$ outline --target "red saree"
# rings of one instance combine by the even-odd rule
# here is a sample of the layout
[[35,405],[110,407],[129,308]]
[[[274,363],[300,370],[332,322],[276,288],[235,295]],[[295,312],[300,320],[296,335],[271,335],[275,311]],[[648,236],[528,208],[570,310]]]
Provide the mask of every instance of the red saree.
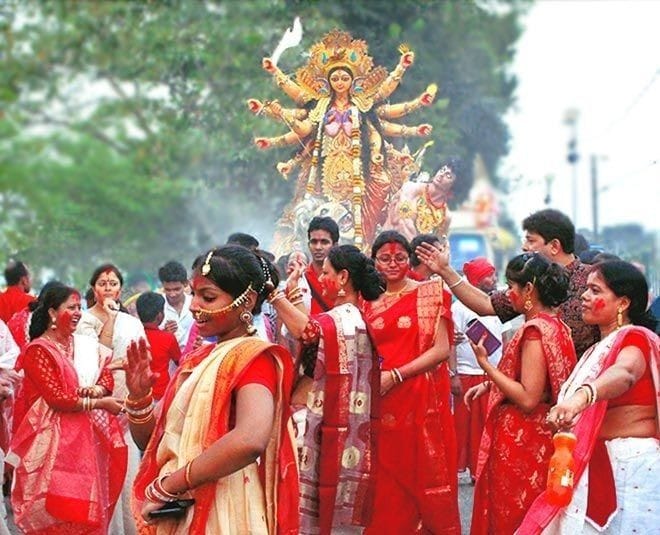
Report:
[[[422,530],[436,534],[460,534],[457,492],[456,447],[454,428],[449,405],[450,396],[449,377],[444,362],[437,370],[406,379],[403,383],[395,386],[381,399],[381,424],[378,457],[378,479],[373,517],[367,533],[416,533]],[[384,296],[377,301],[364,303],[366,318],[378,352],[382,360],[382,369],[387,370],[404,365],[431,347],[434,341],[440,321],[450,322],[449,306],[444,302],[442,281],[432,281],[422,283],[413,291],[400,297]]]
[[[105,534],[126,473],[127,451],[120,426],[115,416],[104,410],[94,410],[90,412],[71,412],[55,409],[41,396],[30,407],[13,437],[8,461],[15,466],[14,479],[15,483],[11,497],[16,523],[23,533],[40,534],[66,533],[75,534]],[[30,368],[26,366],[26,379],[45,389],[60,392],[63,398],[62,403],[77,397],[78,379],[71,359],[64,355],[53,343],[39,337],[28,345],[23,358],[30,359],[30,348],[38,348],[46,355],[57,372],[47,378],[28,376]],[[49,382],[45,386],[40,381]]]
[[508,345],[498,367],[507,376],[515,380],[520,380],[522,361],[522,348],[527,330],[531,327],[537,328],[540,333],[546,363],[548,383],[545,388],[550,402],[542,402],[529,414],[524,413],[513,404],[508,403],[503,393],[493,385],[490,393],[487,416],[479,454],[471,530],[472,534],[493,534],[504,535],[514,533],[534,500],[545,487],[549,460],[553,451],[551,430],[544,422],[549,409],[556,401],[561,386],[577,362],[569,328],[555,316],[540,314],[535,318],[528,321],[518,330]]
[[[238,501],[241,505],[246,498],[259,501],[265,512],[268,533],[294,535],[298,528],[298,478],[293,444],[287,428],[289,417],[289,398],[292,386],[293,372],[290,355],[282,347],[254,338],[239,338],[213,345],[205,345],[190,354],[176,371],[165,393],[157,422],[143,458],[134,484],[132,506],[140,533],[219,533],[223,530],[212,527],[227,521],[239,532],[248,532],[252,528],[232,521],[232,515],[238,515],[238,511],[218,505],[225,481],[236,480],[232,474],[215,482],[210,482],[197,487],[191,493],[196,502],[181,521],[163,520],[153,525],[146,525],[140,516],[146,487],[161,474],[183,466],[229,431],[233,405],[232,400],[234,388],[254,359],[263,354],[271,356],[276,364],[277,374],[277,392],[275,398],[275,419],[271,439],[261,459],[258,476],[261,482],[254,494],[232,487],[239,494]],[[202,409],[206,416],[206,423],[201,422],[200,412],[190,414],[185,411],[181,416],[199,439],[187,443],[176,441],[168,457],[168,466],[161,465],[161,442],[167,442],[168,418],[178,418],[178,412],[187,405],[191,411],[199,399],[210,400]],[[254,483],[238,472],[241,488],[255,489]],[[214,372],[211,377],[200,377],[205,372]],[[222,517],[217,517],[219,509]]]

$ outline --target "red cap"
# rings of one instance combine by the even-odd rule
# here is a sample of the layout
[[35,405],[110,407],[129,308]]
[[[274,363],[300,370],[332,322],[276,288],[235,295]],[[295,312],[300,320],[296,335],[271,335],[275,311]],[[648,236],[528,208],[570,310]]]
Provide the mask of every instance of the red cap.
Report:
[[477,257],[468,262],[463,265],[463,271],[467,279],[472,285],[476,286],[486,277],[492,275],[495,271],[495,267],[484,257]]

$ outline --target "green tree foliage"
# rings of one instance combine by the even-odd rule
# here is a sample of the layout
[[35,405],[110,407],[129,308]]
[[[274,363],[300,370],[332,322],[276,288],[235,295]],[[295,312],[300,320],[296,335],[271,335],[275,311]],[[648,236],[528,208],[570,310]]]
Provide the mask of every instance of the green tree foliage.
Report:
[[[434,107],[410,117],[410,122],[432,122],[436,144],[426,162],[432,167],[441,156],[457,153],[469,159],[481,152],[491,173],[495,171],[498,159],[507,152],[508,133],[501,117],[511,104],[516,81],[506,72],[519,31],[518,20],[527,2],[507,4],[460,0],[370,2],[293,0],[125,2],[99,1],[7,2],[0,9],[0,31],[3,35],[0,63],[0,255],[19,254],[35,265],[53,267],[61,277],[82,281],[98,262],[111,259],[127,270],[150,270],[171,257],[187,263],[201,249],[220,243],[229,232],[241,229],[268,241],[273,222],[293,191],[293,184],[280,179],[274,164],[288,155],[280,151],[260,152],[251,144],[254,136],[281,133],[283,127],[248,113],[246,98],[285,99],[261,67],[261,58],[270,54],[295,15],[301,16],[305,32],[302,47],[284,53],[280,66],[291,73],[305,61],[304,51],[332,27],[341,27],[366,40],[377,63],[393,69],[399,57],[397,46],[405,41],[416,51],[416,63],[393,98],[395,102],[417,95],[432,81],[441,87]],[[468,190],[467,183],[455,195],[460,201]]]

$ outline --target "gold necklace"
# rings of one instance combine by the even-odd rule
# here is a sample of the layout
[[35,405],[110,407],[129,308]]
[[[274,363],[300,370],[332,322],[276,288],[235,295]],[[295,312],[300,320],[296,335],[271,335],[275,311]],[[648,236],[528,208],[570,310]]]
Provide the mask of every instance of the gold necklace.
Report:
[[409,281],[406,281],[405,285],[399,290],[397,291],[385,291],[384,294],[385,295],[389,297],[391,296],[394,297],[399,297],[409,289]]
[[69,340],[66,346],[57,340],[52,336],[47,336],[46,338],[54,343],[60,350],[63,354],[67,356],[71,356],[72,352],[72,342],[71,337]]

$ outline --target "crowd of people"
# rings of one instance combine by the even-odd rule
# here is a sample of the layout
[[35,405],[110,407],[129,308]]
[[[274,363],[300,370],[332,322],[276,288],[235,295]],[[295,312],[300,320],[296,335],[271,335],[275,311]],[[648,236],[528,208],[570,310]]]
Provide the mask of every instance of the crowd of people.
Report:
[[[157,270],[161,288],[125,292],[122,270],[110,263],[93,269],[87,291],[50,280],[34,298],[30,269],[24,262],[12,261],[4,272],[8,288],[0,294],[0,440],[7,499],[22,533],[103,533],[461,534],[458,483],[474,484],[472,534],[593,533],[652,533],[660,519],[654,491],[660,491],[659,344],[645,277],[633,264],[611,257],[582,262],[575,254],[575,228],[568,217],[554,210],[542,210],[523,220],[523,252],[510,260],[504,271],[507,289],[497,289],[497,268],[486,258],[474,258],[455,271],[446,238],[428,233],[409,239],[393,229],[377,234],[367,255],[358,247],[340,244],[339,226],[331,217],[315,216],[307,228],[308,251],[296,250],[276,260],[250,234],[234,233],[225,244],[203,252],[187,268],[170,260]],[[576,436],[573,500],[565,507],[554,505],[546,490],[553,435],[557,431],[572,431]],[[5,512],[0,517],[0,534],[8,532]]]

